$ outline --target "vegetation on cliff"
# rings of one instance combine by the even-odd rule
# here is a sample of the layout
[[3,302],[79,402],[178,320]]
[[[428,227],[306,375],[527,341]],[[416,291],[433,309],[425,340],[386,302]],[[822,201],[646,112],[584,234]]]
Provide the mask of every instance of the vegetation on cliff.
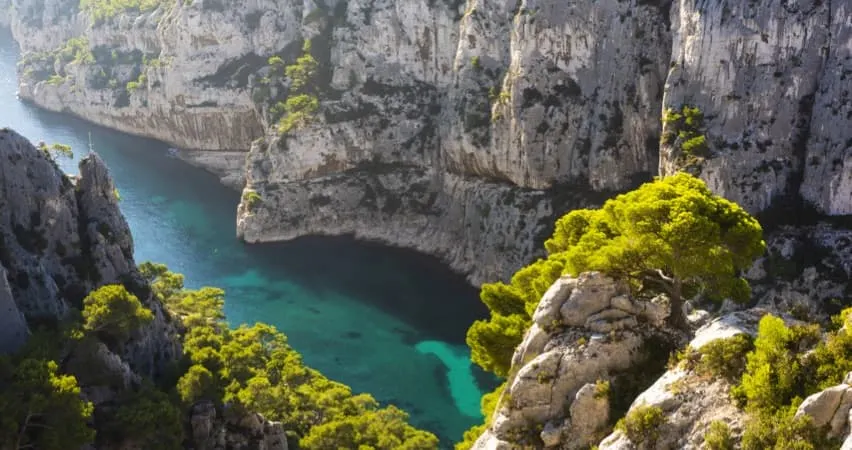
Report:
[[[509,376],[512,355],[531,323],[532,316],[542,296],[559,277],[565,274],[576,276],[585,271],[599,271],[628,283],[635,296],[648,298],[661,294],[667,295],[672,307],[671,324],[678,328],[686,326],[681,307],[684,299],[699,295],[707,300],[720,301],[725,298],[747,301],[751,291],[742,274],[765,249],[760,224],[739,206],[712,193],[702,181],[686,173],[679,174],[647,183],[635,190],[609,200],[599,209],[575,210],[558,220],[552,237],[544,243],[549,256],[517,271],[509,283],[483,284],[480,296],[491,312],[490,319],[475,322],[468,331],[467,340],[475,363],[501,377]],[[468,449],[484,427],[477,427],[467,433],[457,449]],[[487,418],[494,413],[484,409]],[[500,396],[499,390],[491,396]]]
[[647,183],[635,190],[609,200],[599,209],[575,210],[558,220],[553,236],[544,243],[549,255],[518,271],[509,284],[497,283],[482,285],[481,298],[491,311],[491,319],[475,322],[466,335],[474,363],[502,377],[507,376],[513,351],[521,341],[541,297],[557,278],[564,274],[577,275],[581,272],[596,270],[628,282],[635,295],[647,297],[662,293],[667,295],[672,305],[674,326],[683,326],[684,320],[681,310],[682,301],[697,294],[712,300],[731,298],[741,301],[749,300],[749,285],[741,275],[765,250],[760,223],[737,205],[712,193],[701,180],[684,173],[679,174]]
[[329,380],[318,372],[304,365],[300,355],[289,346],[285,336],[269,325],[259,324],[230,329],[224,321],[222,310],[224,292],[218,288],[183,289],[182,276],[167,271],[165,266],[147,263],[140,267],[159,298],[185,325],[184,346],[186,371],[176,383],[176,391],[185,407],[201,400],[211,400],[218,404],[263,414],[269,420],[280,421],[302,449],[357,448],[364,446],[377,449],[431,449],[437,447],[437,438],[433,435],[416,429],[407,424],[407,414],[393,406],[383,408],[368,394],[355,395],[348,386]]
[[[230,329],[223,319],[224,292],[219,288],[183,289],[183,276],[169,272],[164,265],[145,263],[139,268],[154,294],[181,324],[184,356],[164,377],[121,388],[123,382],[104,363],[102,349],[118,350],[133,339],[139,329],[152,320],[154,313],[123,285],[106,285],[90,293],[83,302],[83,310],[70,315],[68,320],[35,333],[24,350],[13,356],[0,358],[0,448],[74,449],[86,443],[113,445],[131,443],[147,448],[181,449],[190,435],[188,415],[198,401],[211,401],[219,408],[245,414],[259,412],[269,420],[281,421],[291,443],[302,449],[357,448],[427,450],[437,448],[437,437],[408,425],[407,414],[394,406],[382,407],[368,394],[354,394],[348,386],[332,381],[302,363],[301,356],[287,345],[286,337],[269,325],[259,324]],[[112,402],[97,406],[81,397],[81,387],[110,385],[118,393]]]

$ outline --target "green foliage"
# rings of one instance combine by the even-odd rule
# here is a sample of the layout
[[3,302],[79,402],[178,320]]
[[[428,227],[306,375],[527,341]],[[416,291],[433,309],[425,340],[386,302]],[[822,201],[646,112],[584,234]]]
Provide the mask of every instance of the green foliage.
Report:
[[[302,92],[310,86],[316,74],[318,67],[318,63],[315,58],[311,55],[311,40],[306,40],[303,47],[303,55],[298,58],[296,63],[285,68],[285,74],[291,80],[290,90],[296,92]],[[272,61],[274,57],[270,59],[270,64]]]
[[258,206],[262,203],[262,198],[258,192],[250,189],[246,189],[243,193],[242,198],[243,203],[246,205],[248,211],[252,211]]
[[152,10],[165,3],[163,0],[80,0],[80,9],[88,14],[96,23],[113,17],[124,12],[143,12]]
[[731,435],[730,428],[722,421],[717,420],[710,423],[704,438],[704,445],[707,450],[735,450],[735,442]]
[[57,74],[53,74],[55,75],[50,76],[47,81],[48,84],[54,86],[58,86],[64,83],[66,78]]
[[823,342],[818,325],[787,326],[782,319],[768,315],[761,318],[754,350],[747,355],[746,370],[739,385],[732,390],[732,395],[750,412],[742,440],[742,448],[746,450],[769,449],[787,449],[808,450],[837,448],[836,443],[828,439],[824,430],[815,427],[809,416],[795,417],[795,413],[803,398],[823,388],[840,383],[847,371],[851,347],[846,340],[848,336],[844,328],[829,334]]
[[151,311],[143,306],[135,295],[129,292],[121,285],[106,285],[90,293],[83,301],[84,307],[83,311],[84,327],[86,331],[105,335],[120,341],[126,339],[131,332],[153,320],[153,315]]
[[[742,301],[749,299],[750,291],[746,280],[740,276],[765,249],[760,224],[739,206],[713,194],[702,181],[687,174],[682,173],[645,184],[636,190],[609,200],[598,210],[575,210],[558,220],[552,237],[545,244],[549,256],[518,271],[509,284],[499,283],[483,284],[480,296],[491,312],[490,320],[474,322],[467,334],[467,342],[471,349],[473,362],[501,377],[507,377],[512,353],[531,322],[531,317],[543,293],[564,273],[576,275],[583,271],[598,270],[629,282],[636,295],[648,296],[663,292],[671,298],[674,311],[679,311],[684,296],[700,293],[709,299],[731,298]],[[685,323],[682,314],[674,313],[671,318],[677,326]]]
[[[311,40],[306,40],[303,46],[303,55],[298,58],[296,63],[285,68],[285,74],[290,80],[290,94],[282,106],[280,102],[270,109],[273,118],[278,118],[278,133],[284,134],[308,125],[314,120],[316,112],[319,108],[319,100],[316,94],[316,88],[314,81],[318,68],[318,63],[311,53]],[[282,59],[274,57],[269,60],[276,68]]]
[[284,134],[308,125],[312,122],[319,107],[319,101],[317,97],[305,94],[301,94],[294,97],[289,97],[285,104],[285,116],[279,121],[278,128],[279,133]]
[[121,196],[119,191],[118,188],[114,188],[113,191],[113,196],[116,201],[119,202],[121,201]]
[[827,437],[825,432],[815,427],[810,416],[805,415],[795,418],[796,404],[772,413],[763,412],[755,415],[747,423],[742,437],[741,448],[745,450],[822,450],[835,449],[840,446]]
[[729,338],[714,340],[704,345],[698,352],[700,356],[695,368],[698,372],[724,378],[733,383],[738,381],[745,370],[747,354],[754,349],[753,339],[748,334],[739,334]]
[[479,56],[473,56],[471,59],[471,65],[474,69],[479,70],[483,69],[482,68],[481,62]]
[[143,72],[138,76],[137,80],[128,82],[125,88],[130,92],[134,92],[141,87],[145,87],[147,84],[147,75]]
[[595,386],[595,390],[594,397],[599,398],[608,399],[611,393],[611,389],[610,382],[606,380],[597,380]]
[[750,408],[769,413],[773,413],[789,405],[795,397],[805,394],[801,389],[804,384],[801,359],[799,357],[818,336],[818,329],[811,327],[787,327],[782,319],[768,314],[761,319],[758,330],[758,336],[754,343],[756,349],[747,356],[746,372],[742,377],[742,382],[734,391],[735,396],[744,399]]
[[184,278],[182,274],[175,273],[168,271],[167,265],[156,263],[148,262],[144,262],[138,266],[140,274],[150,285],[155,296],[162,302],[166,303],[174,296],[182,292],[184,285]]
[[132,393],[120,401],[120,405],[114,414],[110,416],[109,422],[105,427],[107,432],[115,434],[119,440],[130,440],[142,448],[146,448],[166,450],[182,450],[183,432],[183,419],[181,411],[171,401],[166,394],[150,386],[145,386],[137,392]]
[[679,149],[678,161],[684,167],[690,167],[699,164],[705,157],[709,156],[709,148],[702,132],[704,117],[702,112],[696,107],[685,105],[679,111],[669,108],[664,112],[663,125],[662,143],[666,145],[673,145],[680,144]]
[[[558,254],[565,262],[566,272],[575,275],[585,271],[597,270],[628,281],[638,295],[663,292],[672,300],[672,311],[679,311],[683,298],[698,293],[711,300],[732,299],[745,302],[751,297],[747,281],[741,275],[765,249],[760,223],[737,205],[712,193],[701,180],[683,172],[645,184],[633,191],[609,200],[599,210],[575,210],[557,221],[554,236],[544,244],[551,255]],[[682,314],[673,313],[672,319],[683,320]]]
[[180,379],[177,386],[177,390],[181,399],[185,404],[190,405],[202,398],[217,398],[215,380],[213,374],[203,364],[194,364],[189,369]]
[[44,152],[53,158],[53,155],[58,155],[69,158],[73,158],[73,153],[72,149],[70,145],[56,143],[49,145],[42,141],[38,145],[39,150]]
[[315,426],[300,442],[300,448],[321,450],[330,449],[372,449],[403,450],[432,450],[437,448],[438,441],[433,435],[414,429],[406,423],[408,415],[393,405],[379,410],[374,399],[352,397],[361,400],[354,404],[365,412],[358,414],[345,415],[339,419],[331,421]]
[[340,448],[408,449],[415,450],[435,449],[438,443],[434,435],[416,429],[407,424],[407,414],[393,407],[380,408],[377,402],[368,394],[354,395],[349,387],[327,379],[320,373],[305,366],[299,354],[289,347],[285,336],[269,325],[259,324],[229,330],[222,314],[223,291],[215,288],[203,288],[199,290],[184,290],[182,277],[171,273],[162,265],[146,263],[140,266],[140,273],[152,283],[153,291],[186,328],[183,346],[190,368],[177,381],[177,393],[186,406],[203,399],[240,409],[261,413],[268,419],[282,422],[284,428],[300,438],[299,448],[306,450],[322,450]]
[[83,401],[75,377],[58,373],[57,362],[24,355],[15,359],[4,357],[0,358],[0,448],[37,448],[43,450],[64,450],[70,448],[78,448],[94,440],[94,431],[87,427],[87,421],[92,417],[93,407],[91,403]]
[[616,429],[622,431],[626,435],[629,440],[635,444],[645,444],[652,449],[659,437],[659,429],[666,421],[661,408],[654,406],[642,405],[632,409],[623,419],[616,424]]
[[80,37],[72,38],[65,42],[64,46],[57,50],[56,59],[63,63],[70,63],[74,64],[79,63],[86,64],[90,64],[95,62],[94,56],[89,46],[88,38],[84,36]]
[[839,384],[844,378],[847,373],[852,372],[852,321],[850,321],[850,314],[852,308],[848,308],[833,318],[833,322],[844,324],[839,330],[829,333],[825,340],[820,342],[812,352],[806,356],[803,365],[807,373],[803,376],[807,381],[808,392],[815,392]]

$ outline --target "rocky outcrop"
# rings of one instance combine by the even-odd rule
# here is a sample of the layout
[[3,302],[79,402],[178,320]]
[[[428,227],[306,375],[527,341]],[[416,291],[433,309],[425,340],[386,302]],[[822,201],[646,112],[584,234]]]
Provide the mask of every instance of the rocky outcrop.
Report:
[[[133,254],[133,243],[129,228],[119,209],[115,187],[103,162],[96,154],[87,155],[80,163],[80,177],[73,179],[63,174],[46,150],[36,148],[24,138],[10,129],[2,129],[0,135],[0,266],[5,276],[0,286],[0,298],[6,285],[13,303],[4,318],[10,327],[3,330],[15,336],[20,335],[20,316],[28,322],[56,321],[63,318],[71,307],[80,309],[85,295],[100,286],[116,283],[139,285]],[[180,354],[175,335],[176,331],[157,300],[151,299],[149,291],[139,291],[139,297],[155,314],[155,320],[138,331],[121,349],[127,362],[139,374],[156,375]]]
[[[653,446],[655,450],[704,449],[704,437],[711,422],[722,421],[730,428],[732,436],[741,435],[747,414],[735,404],[729,393],[731,386],[725,379],[700,375],[683,366],[678,366],[667,371],[650,387],[634,399],[628,412],[642,406],[660,407],[666,419],[657,430],[659,438]],[[697,330],[689,346],[696,350],[715,340],[729,338],[739,334],[755,335],[760,318],[769,311],[758,309],[752,309],[723,315]],[[600,442],[599,450],[630,450],[642,448],[631,442],[623,432],[615,431]]]
[[[27,54],[21,70],[21,96],[51,110],[69,112],[124,131],[163,139],[187,150],[181,156],[214,172],[232,187],[258,192],[264,201],[239,208],[239,233],[250,243],[286,239],[305,234],[354,234],[439,255],[474,281],[507,277],[523,262],[533,257],[554,216],[592,201],[591,195],[626,189],[653,174],[685,169],[698,173],[713,189],[756,213],[782,205],[796,209],[808,203],[825,215],[852,214],[850,101],[844,80],[849,74],[850,11],[847,3],[807,0],[788,6],[769,0],[741,4],[726,0],[534,1],[342,1],[165,2],[153,10],[95,20],[72,0],[46,0],[39,10],[23,0],[13,0],[11,28]],[[320,69],[312,80],[320,105],[312,121],[279,135],[276,122],[291,86],[266,60],[275,55],[289,65],[298,56],[304,40],[310,40]],[[665,111],[695,105],[704,115],[693,131],[705,144],[686,148],[675,123],[660,124]],[[73,36],[84,37],[92,58],[52,57]],[[36,52],[55,52],[41,60]],[[512,241],[496,236],[512,232]]]
[[768,234],[766,238],[767,246],[766,256],[757,261],[747,275],[750,280],[755,300],[760,306],[777,311],[788,311],[797,318],[809,321],[827,321],[829,314],[837,314],[839,305],[848,303],[852,296],[852,285],[848,282],[852,276],[852,230],[837,224],[821,223],[813,225],[795,227],[785,226]]
[[[849,435],[850,425],[850,409],[852,409],[852,388],[849,384],[851,376],[847,375],[847,379],[842,384],[834,386],[812,395],[804,400],[796,412],[796,416],[807,415],[811,417],[815,426],[820,427],[827,427],[829,437],[838,438]],[[847,439],[852,445],[852,439]]]
[[[73,308],[80,309],[87,293],[103,285],[121,283],[153,312],[153,321],[132,332],[126,341],[104,343],[90,336],[72,340],[60,349],[58,357],[62,372],[75,375],[84,398],[96,405],[95,424],[115,411],[116,401],[144,384],[143,380],[161,379],[182,354],[176,324],[139,273],[134,262],[132,236],[119,207],[114,184],[103,161],[93,152],[79,162],[79,177],[72,178],[62,173],[45,146],[37,148],[13,130],[1,129],[0,135],[0,286],[0,351],[7,353],[18,349],[29,336],[28,325],[59,322]],[[287,441],[281,424],[267,421],[257,414],[224,408],[220,418],[212,404],[207,407],[196,407],[189,418],[193,448],[213,450],[287,450]],[[109,442],[97,448],[113,448]]]
[[546,292],[535,312],[534,323],[513,356],[511,375],[488,430],[476,442],[474,449],[514,448],[510,445],[534,444],[540,441],[550,448],[587,448],[607,429],[610,412],[609,381],[648,357],[645,346],[653,336],[666,333],[662,327],[668,314],[667,305],[659,299],[652,302],[634,299],[629,296],[627,287],[597,272],[581,274],[578,278],[562,277]]
[[267,421],[261,415],[254,413],[240,413],[227,409],[221,414],[211,402],[202,402],[193,406],[190,415],[190,430],[195,449],[200,450],[288,450],[288,445],[284,430],[280,423]]

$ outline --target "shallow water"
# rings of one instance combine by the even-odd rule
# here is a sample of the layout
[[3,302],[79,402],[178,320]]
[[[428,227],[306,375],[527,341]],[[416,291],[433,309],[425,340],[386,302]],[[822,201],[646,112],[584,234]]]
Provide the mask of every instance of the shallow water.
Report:
[[[292,346],[303,354],[306,363],[359,392],[369,392],[382,402],[392,403],[409,412],[413,423],[438,434],[446,447],[460,438],[464,430],[480,421],[479,399],[483,390],[492,388],[494,381],[471,364],[463,336],[469,324],[487,314],[474,289],[435,259],[409,251],[346,238],[304,238],[293,242],[259,246],[246,246],[235,239],[235,212],[239,194],[220,185],[213,176],[167,156],[166,144],[106,130],[67,116],[41,111],[16,100],[15,70],[18,49],[8,32],[0,29],[0,126],[11,127],[31,140],[70,144],[78,157],[86,153],[90,142],[109,167],[121,196],[121,207],[133,232],[137,261],[150,260],[167,264],[171,270],[185,274],[188,287],[217,286],[227,290],[225,311],[231,325],[261,321],[274,325],[286,334]],[[75,161],[63,160],[59,164],[68,172],[77,172]]]

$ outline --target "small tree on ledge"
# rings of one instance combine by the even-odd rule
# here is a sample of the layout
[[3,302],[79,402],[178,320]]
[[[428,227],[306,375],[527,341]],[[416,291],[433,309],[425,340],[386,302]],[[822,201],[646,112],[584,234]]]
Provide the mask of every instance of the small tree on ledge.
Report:
[[716,300],[729,298],[744,302],[750,298],[750,287],[741,275],[765,249],[760,223],[736,204],[713,194],[701,180],[684,172],[641,185],[638,189],[607,201],[601,209],[575,210],[557,221],[553,237],[545,243],[548,256],[520,269],[507,284],[500,282],[483,284],[479,297],[492,313],[490,319],[476,321],[468,331],[466,341],[470,347],[472,360],[483,368],[505,378],[510,371],[512,354],[528,328],[541,297],[562,274],[578,275],[585,271],[599,271],[628,282],[635,294],[645,296],[664,293],[671,299],[670,325],[683,329],[687,326],[682,310],[683,300],[698,294]]
[[129,292],[121,285],[106,285],[90,293],[84,300],[83,316],[84,320],[84,329],[89,332],[101,333],[118,341],[124,341],[131,332],[153,320],[153,315],[151,311],[143,306],[136,296]]
[[741,275],[765,250],[761,227],[757,220],[736,204],[712,193],[701,180],[685,173],[678,174],[648,183],[635,190],[608,200],[600,210],[575,210],[557,221],[554,236],[544,244],[550,254],[558,254],[565,262],[566,272],[575,275],[585,271],[597,270],[628,281],[636,293],[666,293],[671,300],[672,312],[670,319],[672,325],[683,328],[686,324],[682,309],[684,299],[700,294],[709,299],[719,301],[728,297],[741,303],[750,300],[750,286]]

